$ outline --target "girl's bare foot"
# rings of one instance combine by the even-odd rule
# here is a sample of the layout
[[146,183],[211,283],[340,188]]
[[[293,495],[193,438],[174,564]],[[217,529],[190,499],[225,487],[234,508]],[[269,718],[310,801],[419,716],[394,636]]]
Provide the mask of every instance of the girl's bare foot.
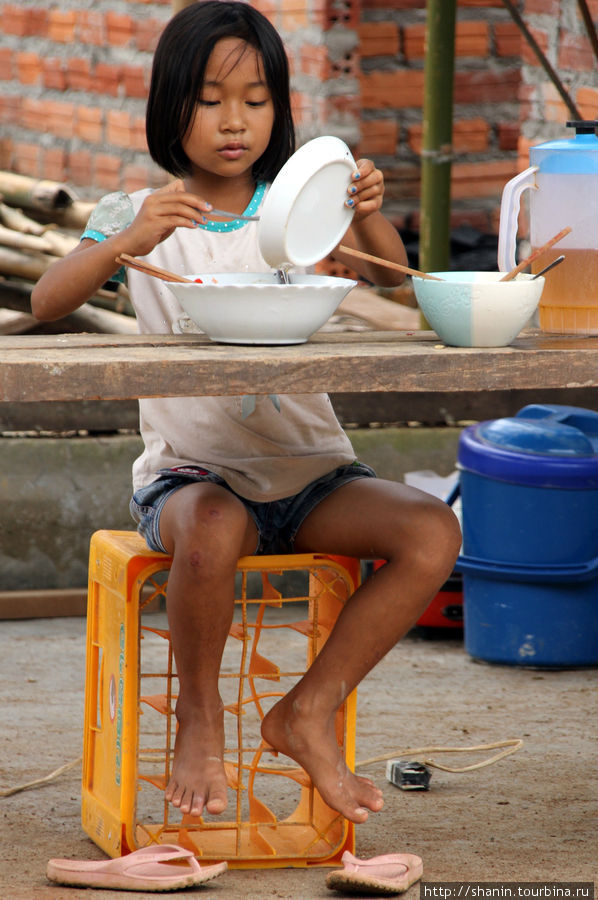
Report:
[[269,745],[293,759],[305,769],[319,793],[328,805],[355,823],[364,823],[368,817],[368,810],[379,811],[383,806],[382,793],[369,779],[357,776],[348,769],[340,751],[335,734],[334,721],[319,720],[316,716],[307,714],[301,708],[301,702],[288,695],[278,702],[262,720],[262,736]]
[[221,711],[216,722],[213,717],[205,718],[196,714],[179,717],[179,725],[175,741],[174,759],[171,777],[165,792],[166,799],[184,813],[199,817],[204,811],[213,814],[222,813],[227,805],[227,782],[223,762],[223,751],[224,747],[222,713]]

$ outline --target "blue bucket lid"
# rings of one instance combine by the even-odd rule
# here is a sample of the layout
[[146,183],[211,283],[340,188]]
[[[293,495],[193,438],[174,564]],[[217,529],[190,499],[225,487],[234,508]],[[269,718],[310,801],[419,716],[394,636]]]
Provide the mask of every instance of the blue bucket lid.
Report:
[[502,481],[535,486],[569,488],[598,488],[598,413],[587,409],[558,405],[532,404],[521,409],[516,416],[483,422],[465,429],[459,441],[458,460],[459,468]]

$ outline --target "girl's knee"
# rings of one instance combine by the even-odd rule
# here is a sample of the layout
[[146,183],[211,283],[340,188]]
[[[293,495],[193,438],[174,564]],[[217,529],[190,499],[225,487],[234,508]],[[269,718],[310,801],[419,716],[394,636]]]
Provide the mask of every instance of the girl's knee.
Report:
[[[202,490],[190,491],[178,499],[182,502],[174,504],[164,512],[160,523],[162,532],[162,518],[170,534],[174,555],[180,561],[185,561],[190,568],[198,572],[234,565],[240,555],[247,529],[249,516],[244,506],[234,495],[217,485],[201,484]],[[172,499],[177,499],[177,494],[183,495],[185,491],[179,491]]]
[[414,529],[414,537],[417,544],[417,557],[419,564],[429,570],[437,570],[444,579],[450,574],[459,554],[461,546],[461,531],[458,519],[451,508],[441,501],[431,498],[431,502],[427,503],[421,513],[421,519],[418,528]]

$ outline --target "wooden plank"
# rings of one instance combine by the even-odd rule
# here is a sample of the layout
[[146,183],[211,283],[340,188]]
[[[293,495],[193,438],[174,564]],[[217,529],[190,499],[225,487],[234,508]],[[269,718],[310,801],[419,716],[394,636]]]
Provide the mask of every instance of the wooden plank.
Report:
[[8,336],[0,341],[0,401],[127,399],[146,396],[235,395],[250,393],[353,392],[440,392],[550,388],[582,388],[598,386],[598,338],[570,337],[531,334],[517,339],[511,347],[488,349],[444,347],[433,333],[363,332],[318,334],[304,345],[265,347],[219,345],[197,335],[33,335]]
[[85,616],[87,607],[87,589],[60,589],[12,591],[0,591],[0,620],[73,616]]

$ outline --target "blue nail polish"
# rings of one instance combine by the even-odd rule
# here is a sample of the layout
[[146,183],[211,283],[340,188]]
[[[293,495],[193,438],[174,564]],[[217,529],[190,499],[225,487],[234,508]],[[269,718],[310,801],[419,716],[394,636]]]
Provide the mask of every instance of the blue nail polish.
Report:
[[346,203],[347,206],[352,208],[355,204],[355,200],[351,198],[347,200]]
[[361,176],[359,171],[356,171],[352,176],[354,180],[359,180]]
[[354,194],[356,193],[357,189],[356,187],[352,185],[352,186],[349,187],[349,193]]

